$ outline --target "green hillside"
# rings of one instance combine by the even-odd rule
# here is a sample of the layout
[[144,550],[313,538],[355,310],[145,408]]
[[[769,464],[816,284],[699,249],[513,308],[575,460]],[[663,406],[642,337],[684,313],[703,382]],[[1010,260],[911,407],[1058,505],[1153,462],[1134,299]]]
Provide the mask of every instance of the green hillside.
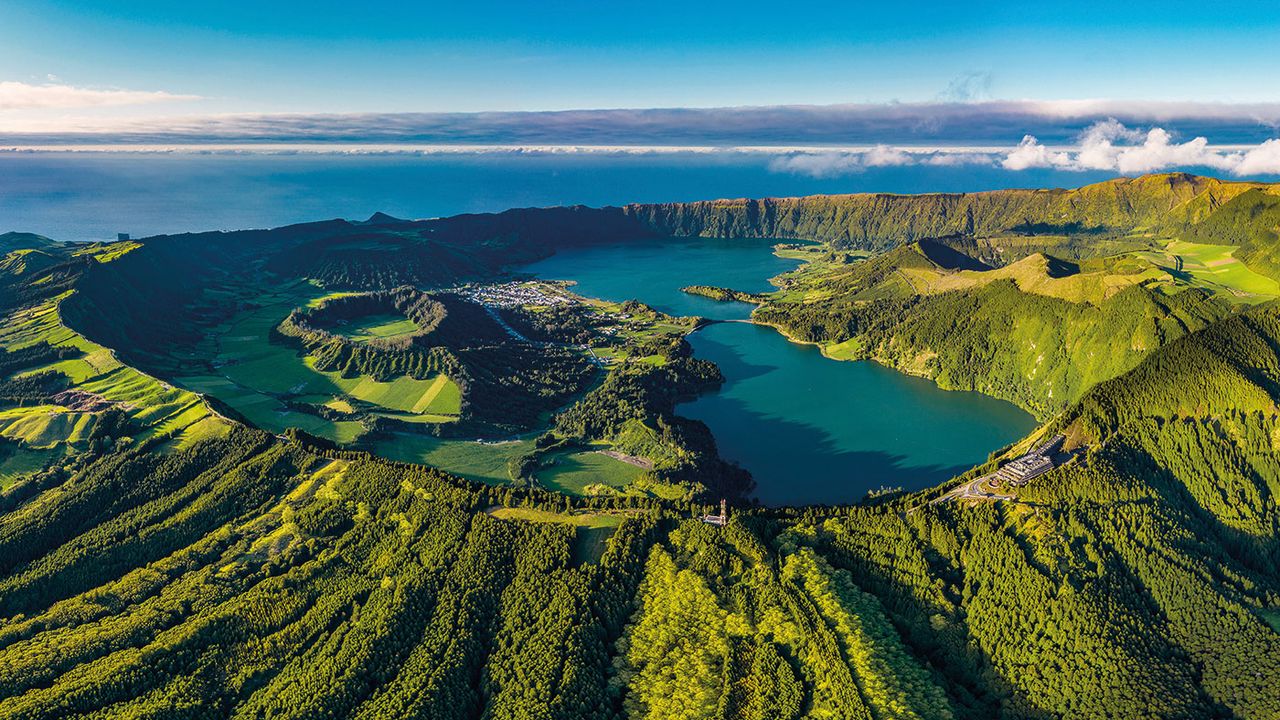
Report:
[[1269,186],[1175,173],[1114,180],[1069,190],[1002,190],[978,193],[905,195],[883,194],[838,195],[754,200],[722,200],[694,203],[626,206],[625,214],[672,234],[714,237],[763,237],[811,239],[847,247],[880,250],[921,239],[953,237],[988,238],[1002,235],[1023,236],[1058,236],[1080,240],[1082,245],[1110,243],[1135,230],[1180,230],[1201,221],[1239,194]]
[[56,248],[59,244],[55,241],[43,236],[32,233],[16,232],[10,232],[0,233],[0,253],[6,254],[19,251],[42,251]]
[[[124,244],[39,248],[50,259],[0,276],[0,718],[620,718],[813,719],[1276,718],[1280,710],[1280,276],[1271,269],[1270,187],[1164,174],[1067,190],[916,196],[857,196],[535,211],[417,221],[323,222],[265,231],[162,237]],[[700,285],[693,292],[759,303],[754,317],[842,359],[870,358],[940,383],[1008,398],[1038,413],[1042,427],[944,486],[836,507],[763,508],[749,502],[750,477],[719,457],[707,426],[678,416],[677,403],[722,381],[717,366],[693,355],[683,336],[700,325],[641,305],[580,298],[563,285],[503,275],[509,264],[590,242],[720,233],[818,239],[820,245],[783,248],[806,261],[766,296]],[[974,493],[999,466],[1060,432],[1066,437],[1057,468],[1026,482]],[[700,521],[722,496],[732,502],[724,527]]]

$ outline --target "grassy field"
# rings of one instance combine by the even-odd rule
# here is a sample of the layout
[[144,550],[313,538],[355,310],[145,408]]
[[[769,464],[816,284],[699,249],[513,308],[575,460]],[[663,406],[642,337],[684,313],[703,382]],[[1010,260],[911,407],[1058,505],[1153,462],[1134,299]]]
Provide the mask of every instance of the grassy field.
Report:
[[[206,420],[216,423],[224,422],[213,417],[197,395],[163,382],[119,362],[111,351],[89,341],[63,324],[58,309],[62,296],[37,306],[16,311],[0,321],[0,347],[7,351],[45,342],[55,346],[79,348],[83,356],[25,370],[18,375],[27,375],[51,370],[65,374],[82,390],[119,404],[143,430],[141,437],[173,432],[181,435]],[[34,448],[50,448],[63,443],[77,444],[84,440],[96,421],[96,413],[71,413],[54,405],[35,408],[18,408],[0,413],[0,434],[19,440]],[[207,433],[210,425],[206,424],[194,433]]]
[[540,509],[520,507],[503,507],[494,509],[489,513],[495,517],[507,520],[516,520],[530,522],[554,522],[570,524],[578,527],[597,528],[614,528],[621,524],[624,516],[614,513],[594,513],[590,512],[576,513],[558,513]]
[[366,342],[373,339],[382,338],[393,338],[412,334],[418,331],[418,326],[411,320],[403,316],[392,314],[381,314],[364,317],[338,327],[338,332],[356,342]]
[[1168,243],[1166,248],[1168,253],[1182,260],[1182,271],[1204,283],[1226,289],[1230,295],[1247,302],[1260,302],[1280,296],[1280,285],[1274,280],[1255,272],[1233,257],[1236,247],[1228,245],[1213,245],[1192,243],[1179,240]]
[[1258,611],[1262,617],[1276,632],[1280,632],[1280,609],[1262,609]]
[[860,357],[863,350],[861,339],[856,337],[839,343],[833,343],[822,346],[821,350],[824,356],[837,360],[850,360]]
[[398,461],[430,465],[471,480],[493,484],[504,484],[511,481],[506,465],[512,457],[525,453],[532,447],[532,440],[524,440],[495,443],[481,443],[472,441],[441,439],[427,436],[403,434],[375,443],[373,450],[376,454]]
[[613,458],[596,451],[577,451],[550,455],[535,475],[540,484],[551,489],[573,494],[585,494],[587,486],[600,484],[619,489],[624,488],[646,471],[642,468]]
[[79,445],[87,438],[96,420],[96,413],[73,412],[56,405],[38,405],[0,410],[0,436],[19,441],[27,447],[39,449],[50,449],[62,444]]
[[[304,396],[297,399],[349,412],[355,411],[354,400],[373,406],[371,412],[416,422],[453,422],[461,409],[461,390],[443,374],[420,380],[404,376],[382,383],[367,377],[345,378],[339,374],[316,371],[310,360],[291,347],[271,341],[271,331],[292,309],[334,296],[303,282],[284,290],[253,298],[258,306],[236,317],[213,332],[210,347],[219,375],[184,376],[178,380],[183,386],[218,398],[262,428],[278,432],[290,426],[344,444],[358,439],[364,428],[356,421],[334,421],[286,407],[279,396]],[[401,320],[415,330],[417,326],[403,317],[389,323],[389,314],[363,324],[345,327],[367,337],[394,335]]]
[[66,450],[62,448],[48,449],[17,448],[12,454],[0,461],[0,490],[7,488],[26,474],[40,470],[49,465],[51,461],[63,455]]

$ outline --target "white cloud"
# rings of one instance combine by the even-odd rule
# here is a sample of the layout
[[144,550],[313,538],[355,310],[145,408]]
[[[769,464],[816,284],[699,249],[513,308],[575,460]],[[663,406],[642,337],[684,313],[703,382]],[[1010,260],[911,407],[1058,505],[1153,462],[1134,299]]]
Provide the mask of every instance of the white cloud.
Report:
[[862,165],[866,167],[888,167],[915,164],[915,158],[903,150],[884,145],[879,145],[863,153],[861,159]]
[[0,111],[39,109],[56,109],[151,104],[164,102],[198,100],[199,96],[174,94],[161,91],[141,91],[114,89],[89,89],[54,83],[38,85],[12,81],[0,81]]
[[1201,136],[1181,144],[1172,142],[1170,134],[1162,128],[1151,128],[1142,144],[1121,149],[1116,157],[1115,166],[1123,174],[1137,174],[1175,167],[1199,166],[1228,169],[1234,164],[1230,157],[1208,148],[1208,140]]
[[795,153],[777,157],[770,161],[769,168],[772,172],[806,175],[816,178],[828,178],[860,171],[863,167],[860,154],[843,152],[817,152],[815,153]]
[[1001,165],[1008,170],[1023,170],[1033,168],[1066,167],[1073,163],[1066,152],[1055,152],[1040,144],[1036,138],[1030,135],[1025,135],[1019,145],[1001,161]]
[[1085,130],[1080,137],[1080,150],[1074,162],[1082,169],[1095,169],[1102,170],[1115,169],[1117,164],[1116,159],[1120,152],[1114,144],[1118,141],[1125,143],[1135,143],[1143,140],[1143,133],[1139,130],[1132,130],[1113,118],[1096,123]]
[[929,154],[923,163],[932,166],[952,167],[966,165],[994,165],[996,157],[991,152],[973,151],[958,151],[953,148],[946,151]]
[[903,148],[883,145],[863,149],[823,151],[819,150],[791,151],[772,160],[769,165],[771,171],[805,175],[817,178],[827,178],[859,172],[867,168],[901,167],[925,164],[934,165],[956,165],[974,162],[991,162],[990,156],[978,153],[963,154],[944,152],[937,149]]
[[1017,148],[1009,152],[1000,164],[1008,170],[1049,167],[1080,171],[1091,170],[1114,171],[1127,176],[1177,168],[1210,168],[1229,172],[1237,176],[1280,173],[1280,139],[1272,139],[1244,151],[1211,147],[1206,137],[1198,136],[1184,142],[1175,142],[1172,134],[1164,128],[1154,126],[1145,132],[1125,126],[1112,118],[1094,124],[1081,133],[1078,146],[1069,150],[1052,151],[1030,135],[1025,136]]
[[1280,139],[1271,139],[1243,153],[1233,171],[1236,175],[1280,174]]

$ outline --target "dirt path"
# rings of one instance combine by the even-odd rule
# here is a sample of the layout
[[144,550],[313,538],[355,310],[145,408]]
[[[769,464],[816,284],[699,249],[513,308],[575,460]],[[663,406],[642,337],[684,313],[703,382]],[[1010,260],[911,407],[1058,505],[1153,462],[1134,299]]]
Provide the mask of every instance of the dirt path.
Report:
[[598,450],[597,453],[610,457],[614,459],[646,470],[653,470],[653,462],[647,459],[630,455],[614,450]]

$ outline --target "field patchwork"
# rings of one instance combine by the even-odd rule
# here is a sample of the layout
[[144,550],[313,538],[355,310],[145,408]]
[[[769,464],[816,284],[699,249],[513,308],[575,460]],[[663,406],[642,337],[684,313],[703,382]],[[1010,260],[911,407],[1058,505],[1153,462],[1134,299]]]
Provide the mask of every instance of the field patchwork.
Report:
[[532,440],[519,440],[496,442],[483,442],[442,439],[423,435],[397,434],[391,438],[378,441],[372,449],[376,454],[397,461],[430,465],[471,480],[491,484],[507,484],[511,479],[507,463],[513,458],[527,453],[532,447]]
[[[174,433],[180,438],[191,427],[213,417],[198,395],[175,387],[121,363],[111,351],[95,344],[64,325],[57,309],[63,295],[34,307],[18,310],[0,321],[0,348],[10,351],[45,342],[56,347],[75,347],[83,353],[81,357],[62,360],[23,370],[14,376],[26,376],[51,371],[66,375],[81,391],[98,396],[126,412],[135,424],[142,427],[141,437]],[[0,411],[0,435],[21,441],[25,447],[47,449],[63,444],[80,445],[87,439],[100,412],[71,412],[59,406],[47,405]],[[210,428],[207,424],[199,432],[206,435]]]
[[[295,307],[313,305],[344,293],[324,293],[311,285],[301,284],[265,297],[263,303],[221,325],[212,335],[216,375],[187,376],[177,379],[184,387],[216,397],[260,427],[278,433],[291,426],[342,444],[354,442],[366,431],[358,420],[332,420],[287,406],[286,400],[324,406],[345,413],[367,412],[408,422],[435,423],[455,421],[461,410],[461,389],[444,374],[422,379],[402,376],[383,383],[366,376],[347,378],[338,373],[315,370],[313,360],[272,339],[272,330]],[[417,326],[406,318],[387,316],[370,317],[343,327],[343,332],[362,339],[389,337],[416,331]]]
[[1234,257],[1236,246],[1200,244],[1178,240],[1168,243],[1167,252],[1181,260],[1181,270],[1199,281],[1226,289],[1229,294],[1247,302],[1259,302],[1280,296],[1280,285],[1274,280],[1256,272]]

